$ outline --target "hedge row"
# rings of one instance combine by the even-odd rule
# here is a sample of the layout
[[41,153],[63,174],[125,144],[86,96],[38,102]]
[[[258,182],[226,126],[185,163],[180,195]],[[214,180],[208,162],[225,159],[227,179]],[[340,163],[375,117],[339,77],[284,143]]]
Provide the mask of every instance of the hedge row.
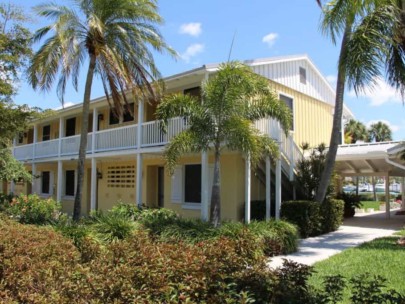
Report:
[[343,220],[344,202],[340,200],[330,199],[321,204],[311,201],[291,201],[283,202],[281,206],[281,217],[288,221],[297,225],[299,229],[301,237],[305,238],[311,236],[315,236],[337,230]]

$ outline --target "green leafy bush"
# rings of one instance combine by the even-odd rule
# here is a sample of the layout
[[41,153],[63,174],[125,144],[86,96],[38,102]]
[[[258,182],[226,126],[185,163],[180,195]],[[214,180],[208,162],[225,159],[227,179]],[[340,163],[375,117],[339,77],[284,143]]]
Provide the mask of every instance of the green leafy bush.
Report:
[[21,223],[29,224],[44,225],[51,223],[55,221],[59,218],[60,214],[61,205],[55,201],[51,198],[43,199],[34,194],[32,195],[25,195],[21,194],[20,196],[13,198],[5,212]]
[[127,214],[118,212],[100,212],[95,215],[93,215],[91,224],[89,225],[89,229],[96,239],[100,240],[102,242],[110,242],[124,239],[131,235],[135,229],[139,228],[139,224],[133,221]]
[[343,222],[344,205],[345,205],[343,200],[331,199],[326,199],[324,203],[320,207],[321,218],[322,224],[322,233],[326,233],[336,231]]
[[11,194],[0,193],[0,211],[3,211],[9,207],[9,205],[14,197],[14,196],[15,195]]
[[133,219],[137,219],[142,211],[138,209],[137,205],[133,204],[129,204],[121,202],[118,202],[118,203],[114,205],[112,209],[110,211],[111,213],[115,213],[129,217]]
[[185,241],[189,243],[195,243],[206,240],[216,238],[218,235],[217,229],[216,229],[208,222],[204,222],[200,220],[196,219],[188,219],[178,218],[164,227],[160,232],[160,239],[167,241]]
[[319,234],[322,228],[321,216],[320,213],[320,204],[316,202],[310,201],[288,201],[281,204],[281,217],[286,220],[298,226],[301,237],[305,238],[309,236],[315,236]]
[[344,217],[346,218],[353,217],[355,213],[355,208],[359,208],[361,205],[361,197],[358,195],[350,193],[341,192],[336,195],[337,200],[338,199],[344,201]]
[[157,208],[143,208],[140,213],[134,219],[146,227],[153,234],[160,235],[164,230],[168,226],[176,223],[180,218],[178,214],[172,210],[163,208],[155,209]]
[[263,243],[264,255],[271,256],[291,253],[297,251],[298,243],[298,233],[297,229],[294,225],[284,221],[278,221],[272,220],[267,222],[263,221],[253,221],[247,226],[249,231],[255,235],[260,238]]

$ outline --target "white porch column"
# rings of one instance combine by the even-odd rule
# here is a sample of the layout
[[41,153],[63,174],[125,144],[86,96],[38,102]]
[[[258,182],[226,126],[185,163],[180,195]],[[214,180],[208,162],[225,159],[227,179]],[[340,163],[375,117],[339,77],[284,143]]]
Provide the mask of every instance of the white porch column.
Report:
[[36,177],[35,177],[37,173],[36,168],[36,164],[34,163],[32,163],[32,177],[33,175],[32,180],[32,194],[38,193],[37,192],[37,188],[36,186],[37,184],[36,180],[37,181]]
[[266,157],[266,219],[267,221],[270,220],[271,216],[271,166],[270,157]]
[[9,190],[10,194],[12,193],[13,195],[15,191],[15,183],[12,179],[12,181],[10,181],[10,192]]
[[405,202],[404,204],[405,196],[405,177],[402,177],[401,191],[402,195],[401,204],[401,211],[405,211]]
[[90,209],[91,211],[96,210],[97,194],[97,162],[95,157],[92,157],[91,162],[91,190],[90,205]]
[[251,217],[251,190],[251,166],[250,155],[247,155],[245,161],[245,222],[247,225],[250,221]]
[[143,159],[143,155],[140,153],[137,154],[136,174],[136,203],[140,209],[142,206],[142,175]]
[[390,217],[390,199],[389,182],[389,174],[388,172],[385,178],[385,187],[386,205],[386,218],[389,219]]
[[96,134],[98,127],[98,110],[99,109],[95,108],[93,110],[93,117],[92,132],[92,136],[91,151],[94,155],[95,152],[96,144]]
[[64,129],[65,129],[64,125],[65,121],[63,117],[60,117],[59,122],[59,142],[58,153],[59,157],[61,156],[62,152],[62,139],[64,136]]
[[138,115],[137,138],[137,151],[136,176],[136,203],[140,209],[142,206],[142,179],[143,159],[143,155],[141,154],[142,138],[142,128],[144,112],[144,102],[142,99],[138,104]]
[[290,149],[289,154],[290,154],[289,157],[290,164],[289,171],[289,175],[290,181],[293,181],[294,179],[294,170],[295,166],[294,153],[294,142],[293,137],[291,133],[291,131],[288,137]]
[[62,200],[62,195],[63,183],[63,164],[61,160],[58,161],[57,174],[57,196],[56,200],[59,202],[63,201]]
[[276,220],[279,220],[280,218],[281,198],[282,200],[281,193],[281,187],[282,189],[281,182],[281,159],[277,159],[276,162],[276,172],[275,176],[276,180],[275,193],[275,216]]
[[209,182],[208,170],[209,172],[208,165],[208,155],[207,151],[203,151],[201,155],[201,220],[206,221],[208,221],[209,217],[209,202],[208,193]]

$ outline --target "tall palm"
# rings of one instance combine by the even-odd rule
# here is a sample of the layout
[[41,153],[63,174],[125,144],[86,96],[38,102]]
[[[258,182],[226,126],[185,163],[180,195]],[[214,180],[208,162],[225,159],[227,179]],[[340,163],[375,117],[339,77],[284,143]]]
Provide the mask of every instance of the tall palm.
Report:
[[168,168],[172,172],[180,156],[186,153],[213,150],[215,159],[210,214],[211,221],[215,226],[219,226],[220,216],[220,179],[219,168],[221,156],[224,149],[241,151],[255,163],[266,154],[277,158],[278,150],[278,144],[266,135],[262,135],[252,124],[255,120],[267,117],[272,117],[280,121],[282,127],[286,133],[292,122],[292,116],[288,107],[275,96],[266,79],[256,74],[248,67],[236,61],[221,65],[216,75],[204,83],[202,87],[202,103],[194,97],[180,94],[167,96],[157,108],[157,117],[163,121],[165,126],[169,118],[181,116],[187,119],[189,128],[173,138],[164,153]]
[[365,125],[359,121],[352,119],[350,119],[345,126],[344,129],[345,138],[346,138],[346,134],[350,140],[351,141],[347,143],[356,143],[356,141],[360,140],[364,141],[368,141],[368,135],[367,130]]
[[392,132],[390,127],[386,124],[380,121],[378,122],[370,125],[368,132],[368,134],[370,141],[380,142],[387,141],[392,141]]
[[87,62],[88,66],[84,93],[77,180],[73,217],[76,221],[80,215],[83,179],[87,140],[90,97],[94,73],[100,76],[109,105],[113,107],[118,115],[122,114],[122,105],[128,103],[126,92],[131,93],[133,98],[147,98],[154,95],[154,90],[150,82],[160,77],[151,50],[173,54],[173,50],[167,46],[156,27],[163,22],[157,11],[156,0],[73,0],[69,7],[52,3],[40,5],[34,8],[37,14],[50,20],[51,24],[40,29],[35,33],[34,41],[39,42],[43,37],[48,37],[40,48],[35,54],[29,67],[28,78],[33,88],[47,91],[51,89],[55,79],[59,75],[57,87],[57,92],[62,102],[67,82],[71,77],[74,88],[77,89],[80,72],[80,68]]
[[389,0],[363,0],[359,1],[333,0],[323,6],[322,31],[331,38],[333,43],[337,44],[337,37],[342,36],[338,66],[338,70],[334,116],[330,144],[325,166],[315,200],[319,202],[324,201],[333,170],[338,147],[341,138],[340,134],[343,109],[343,102],[346,82],[356,93],[363,91],[366,87],[375,85],[381,74],[391,46],[396,49],[398,44],[395,39],[394,30],[398,20],[398,12],[395,1]]

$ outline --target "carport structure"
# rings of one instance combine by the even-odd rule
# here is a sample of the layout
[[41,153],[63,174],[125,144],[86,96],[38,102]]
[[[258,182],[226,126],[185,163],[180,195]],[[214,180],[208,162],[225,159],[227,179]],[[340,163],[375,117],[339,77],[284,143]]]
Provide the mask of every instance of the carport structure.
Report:
[[[368,143],[364,143],[345,145],[340,145],[337,152],[335,168],[335,172],[343,178],[348,177],[366,176],[385,177],[386,217],[390,218],[390,210],[389,181],[388,183],[390,177],[402,177],[402,197],[405,198],[405,161],[401,159],[399,154],[405,147],[405,142],[397,141],[389,141],[391,142]],[[402,204],[402,208],[404,208],[405,204]]]

